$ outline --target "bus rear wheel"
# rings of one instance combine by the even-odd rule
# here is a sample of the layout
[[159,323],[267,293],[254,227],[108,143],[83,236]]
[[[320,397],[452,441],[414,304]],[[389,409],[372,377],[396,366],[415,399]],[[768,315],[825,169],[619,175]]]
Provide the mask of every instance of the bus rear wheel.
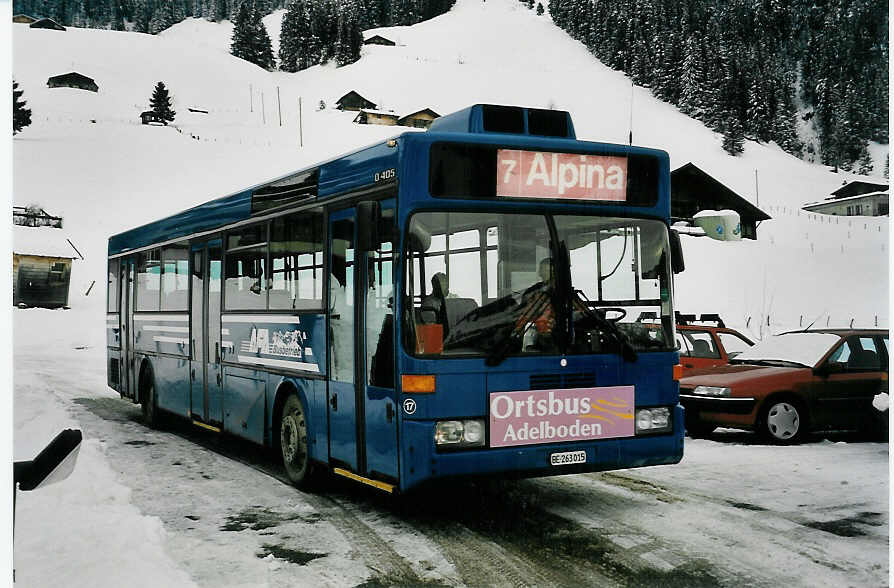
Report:
[[144,384],[142,388],[141,401],[141,409],[144,423],[151,428],[160,428],[162,424],[162,420],[158,408],[154,379],[150,373],[144,374]]
[[280,437],[279,441],[281,454],[284,467],[289,480],[296,486],[305,486],[309,482],[311,471],[311,466],[309,458],[307,436],[307,424],[304,409],[300,400],[295,394],[290,394],[283,405],[281,418],[279,426]]

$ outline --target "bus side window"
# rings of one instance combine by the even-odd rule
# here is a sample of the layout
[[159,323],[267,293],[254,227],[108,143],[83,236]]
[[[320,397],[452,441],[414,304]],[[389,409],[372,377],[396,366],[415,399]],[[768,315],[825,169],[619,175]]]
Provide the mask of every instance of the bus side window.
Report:
[[377,250],[369,252],[367,260],[366,340],[368,378],[368,384],[391,389],[395,387],[394,364],[394,283],[393,272],[394,266],[393,245],[394,209],[385,209],[382,214],[382,225],[379,231],[381,242]]

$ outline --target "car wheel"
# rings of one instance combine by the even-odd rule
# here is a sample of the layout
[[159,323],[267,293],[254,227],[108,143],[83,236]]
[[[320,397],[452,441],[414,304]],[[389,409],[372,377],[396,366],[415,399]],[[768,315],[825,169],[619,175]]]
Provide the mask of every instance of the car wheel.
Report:
[[779,444],[794,444],[802,442],[807,426],[805,412],[800,404],[790,399],[771,399],[767,404],[762,414],[760,428],[762,433],[769,441]]
[[297,486],[306,486],[310,479],[311,467],[309,457],[307,437],[307,426],[305,414],[302,404],[295,394],[290,394],[284,404],[279,426],[279,440],[281,456],[286,473],[290,481]]

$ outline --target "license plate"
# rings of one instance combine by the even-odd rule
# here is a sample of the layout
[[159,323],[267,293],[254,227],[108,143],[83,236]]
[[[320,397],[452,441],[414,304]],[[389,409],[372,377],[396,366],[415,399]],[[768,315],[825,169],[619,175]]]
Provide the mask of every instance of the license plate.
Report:
[[574,464],[585,463],[586,461],[586,451],[574,451],[568,452],[554,453],[550,454],[550,464],[553,466],[557,466]]

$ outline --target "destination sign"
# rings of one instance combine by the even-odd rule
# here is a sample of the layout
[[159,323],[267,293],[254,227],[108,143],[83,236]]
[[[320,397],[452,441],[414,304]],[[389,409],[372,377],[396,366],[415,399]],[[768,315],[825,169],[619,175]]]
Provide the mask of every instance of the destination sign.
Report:
[[497,149],[496,196],[517,198],[562,199],[627,202],[628,159],[622,156],[559,153],[519,150]]

